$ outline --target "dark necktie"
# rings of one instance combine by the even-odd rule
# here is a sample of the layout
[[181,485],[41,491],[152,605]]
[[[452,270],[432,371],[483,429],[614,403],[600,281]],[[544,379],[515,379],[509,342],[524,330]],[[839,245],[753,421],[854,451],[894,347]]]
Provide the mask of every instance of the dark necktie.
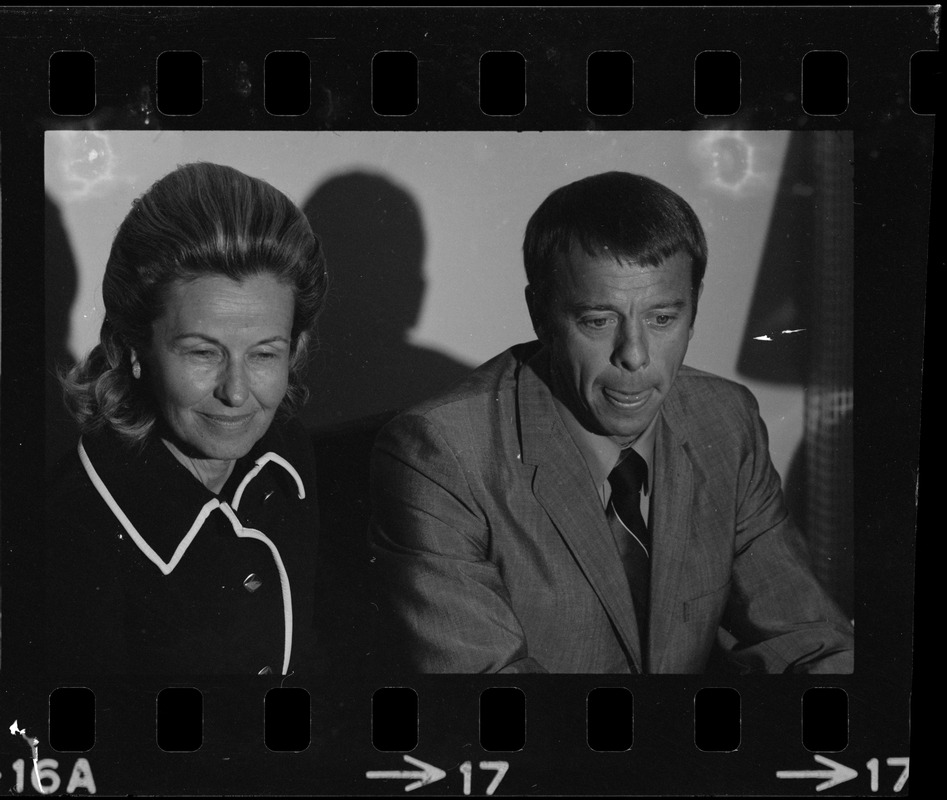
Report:
[[640,502],[640,489],[647,479],[648,467],[643,458],[631,448],[626,448],[619,462],[609,475],[608,479],[611,487],[611,496],[607,511],[610,526],[615,537],[628,581],[637,618],[642,655],[644,660],[648,633],[648,614],[649,602],[651,537],[641,513]]

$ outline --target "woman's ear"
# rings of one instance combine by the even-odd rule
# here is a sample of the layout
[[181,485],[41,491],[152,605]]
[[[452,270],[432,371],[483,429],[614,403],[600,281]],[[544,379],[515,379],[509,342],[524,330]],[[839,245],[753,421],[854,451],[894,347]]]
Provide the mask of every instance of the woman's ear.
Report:
[[140,379],[142,370],[141,363],[137,352],[134,348],[130,348],[130,359],[132,370],[132,374],[135,379]]

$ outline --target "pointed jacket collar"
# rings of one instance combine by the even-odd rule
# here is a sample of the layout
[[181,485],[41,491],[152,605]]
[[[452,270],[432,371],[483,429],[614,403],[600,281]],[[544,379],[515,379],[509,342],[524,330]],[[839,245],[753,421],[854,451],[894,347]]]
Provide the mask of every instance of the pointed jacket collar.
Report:
[[517,401],[521,428],[521,447],[523,463],[535,466],[532,488],[537,501],[543,506],[613,623],[629,659],[639,672],[644,670],[637,624],[626,577],[596,491],[593,487],[583,458],[556,410],[548,384],[548,354],[541,348],[520,370]]
[[[518,402],[523,463],[536,466],[533,491],[550,516],[609,615],[633,663],[643,671],[638,629],[626,578],[598,498],[591,490],[589,475],[582,456],[556,410],[549,387],[549,356],[545,348],[540,348],[520,364],[518,379]],[[662,404],[655,427],[655,486],[657,504],[652,511],[656,530],[663,531],[654,541],[651,590],[651,630],[650,671],[656,670],[669,646],[671,609],[680,597],[683,559],[689,525],[694,472],[687,446],[688,420],[676,385]],[[589,485],[588,493],[577,492],[576,486]],[[673,499],[667,487],[674,487]]]
[[139,549],[167,575],[173,570],[209,516],[218,509],[225,514],[235,530],[242,529],[237,514],[245,490],[261,471],[272,464],[290,474],[299,498],[305,497],[305,490],[299,473],[280,451],[284,451],[282,438],[273,426],[246,456],[237,460],[230,477],[219,495],[212,493],[183,466],[157,437],[151,437],[141,451],[127,446],[110,430],[81,438],[78,446],[80,461],[97,491]]

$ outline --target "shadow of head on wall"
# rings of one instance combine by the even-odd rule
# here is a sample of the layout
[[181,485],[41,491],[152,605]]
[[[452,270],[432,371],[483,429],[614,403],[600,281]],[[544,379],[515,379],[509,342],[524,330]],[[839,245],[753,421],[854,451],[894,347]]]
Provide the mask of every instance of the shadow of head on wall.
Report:
[[329,275],[329,289],[309,372],[310,402],[301,415],[306,428],[318,430],[413,405],[466,375],[469,366],[435,350],[410,343],[408,335],[419,319],[425,290],[424,274],[425,236],[420,210],[410,194],[381,174],[353,170],[332,177],[317,188],[304,205],[304,211],[325,249]]

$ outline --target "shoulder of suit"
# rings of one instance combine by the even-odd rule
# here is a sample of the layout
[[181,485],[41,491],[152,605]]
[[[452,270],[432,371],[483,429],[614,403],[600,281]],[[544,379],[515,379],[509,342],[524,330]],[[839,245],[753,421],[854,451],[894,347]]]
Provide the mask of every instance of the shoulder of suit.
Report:
[[490,409],[498,402],[512,397],[515,393],[520,369],[539,349],[538,341],[511,347],[475,369],[467,376],[452,387],[424,401],[399,415],[396,420],[403,417],[423,417],[434,418],[470,414],[479,408]]
[[75,513],[75,505],[89,497],[98,497],[97,493],[79,459],[77,440],[70,450],[62,456],[47,476],[45,487],[45,506],[47,515],[61,512],[65,517]]
[[733,380],[683,364],[675,378],[675,389],[685,394],[699,393],[705,395],[718,395],[722,398],[731,398],[735,401],[743,403],[752,398],[752,393],[743,385]]
[[307,489],[307,495],[314,494],[314,490],[318,465],[315,458],[315,444],[312,436],[306,429],[298,417],[293,416],[276,419],[261,442],[261,451],[272,451],[284,458],[289,462],[300,476]]
[[[46,554],[48,558],[56,557],[60,561],[67,564],[95,551],[95,543],[101,539],[91,534],[114,529],[119,531],[120,525],[99,495],[79,459],[78,443],[59,461],[45,485],[44,512],[45,523],[43,533],[46,544]],[[112,551],[109,547],[94,555],[103,563]]]
[[690,439],[707,437],[713,438],[747,429],[752,426],[752,419],[758,415],[758,404],[751,391],[738,382],[707,372],[683,365],[678,373],[671,392],[665,403],[665,413],[673,417],[681,428],[686,428]]
[[426,459],[436,452],[449,451],[468,460],[487,459],[499,451],[518,451],[518,393],[520,374],[525,364],[541,348],[538,342],[513,347],[480,366],[458,384],[397,416],[383,428],[376,441],[375,449],[402,453],[409,451],[422,454]]
[[271,450],[282,456],[295,465],[300,462],[298,469],[308,468],[313,460],[313,447],[312,438],[299,419],[294,416],[280,419],[273,423],[261,441],[263,445],[262,449]]

